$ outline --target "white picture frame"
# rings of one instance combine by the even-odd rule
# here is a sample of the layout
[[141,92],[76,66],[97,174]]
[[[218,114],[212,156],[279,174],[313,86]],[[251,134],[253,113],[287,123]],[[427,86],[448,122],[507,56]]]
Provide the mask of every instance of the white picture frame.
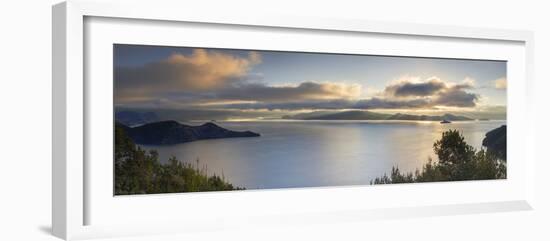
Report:
[[[295,222],[325,223],[346,220],[360,220],[522,210],[532,210],[534,201],[534,177],[537,158],[531,148],[535,147],[531,120],[532,112],[530,108],[532,88],[533,34],[528,31],[490,29],[402,23],[376,22],[342,19],[305,18],[251,13],[247,16],[215,16],[207,14],[207,10],[189,9],[180,1],[131,2],[117,1],[104,2],[72,0],[53,6],[53,112],[52,223],[54,235],[67,240],[99,237],[196,231],[239,226],[291,225]],[[108,24],[119,29],[129,27],[123,23],[137,25],[148,23],[148,30],[158,31],[160,37],[149,42],[168,45],[172,42],[163,42],[161,25],[200,24],[223,27],[224,31],[252,28],[254,33],[275,28],[276,32],[298,31],[307,35],[310,31],[320,36],[326,35],[369,34],[394,38],[418,38],[422,41],[442,41],[441,49],[454,45],[458,48],[478,48],[475,54],[464,51],[460,56],[457,52],[433,53],[429,56],[474,58],[484,56],[504,59],[512,62],[509,96],[508,117],[510,125],[508,145],[514,147],[510,153],[510,169],[513,175],[504,182],[477,182],[398,185],[386,185],[382,187],[347,187],[269,190],[227,193],[152,195],[141,197],[116,198],[104,196],[101,200],[95,198],[93,181],[87,171],[95,166],[85,159],[90,157],[90,132],[97,130],[90,123],[101,122],[97,118],[112,118],[112,112],[102,115],[94,115],[94,93],[89,90],[103,87],[86,83],[86,68],[96,68],[93,61],[88,60],[89,49],[95,46],[86,44],[88,34],[102,33],[101,24]],[[189,205],[206,205],[219,200],[236,205],[238,212],[210,211],[216,219],[200,219],[193,223],[178,216],[178,212],[167,212],[183,202]],[[447,198],[425,201],[414,198],[408,202],[388,200],[401,195],[413,195],[419,192],[427,193],[448,192]],[[161,205],[165,209],[152,209],[142,217],[122,218],[135,208]],[[354,197],[358,200],[373,194],[385,197],[362,203],[356,201],[342,202]],[[107,19],[91,30],[85,26],[96,19]],[[137,39],[124,39],[125,43],[143,43],[138,34],[129,36]],[[330,196],[341,197],[330,200],[334,205],[321,201],[313,205],[310,200],[323,200]],[[250,204],[259,202],[280,205],[267,207]],[[95,42],[121,40],[90,37]],[[189,216],[197,218],[205,212],[188,212]],[[448,189],[456,191],[456,195],[469,194],[462,198],[449,194]],[[90,215],[102,218],[90,222]],[[144,219],[155,220],[153,226]],[[508,54],[496,53],[501,49]],[[111,19],[124,24],[111,23]],[[279,47],[288,50],[293,46]],[[289,202],[291,195],[295,200]],[[336,205],[346,206],[339,209]],[[414,55],[413,51],[405,55]]]

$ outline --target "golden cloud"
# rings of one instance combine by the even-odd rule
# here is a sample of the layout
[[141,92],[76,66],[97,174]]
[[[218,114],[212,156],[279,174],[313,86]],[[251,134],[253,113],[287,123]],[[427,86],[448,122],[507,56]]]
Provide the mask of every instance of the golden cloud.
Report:
[[500,78],[494,81],[495,85],[495,88],[498,89],[506,89],[507,87],[507,79],[505,77],[501,77],[503,78]]
[[351,84],[324,82],[322,83],[307,81],[297,85],[279,86],[273,86],[255,83],[243,84],[233,86],[221,90],[216,93],[217,98],[232,100],[247,100],[262,101],[283,102],[293,100],[320,100],[343,99],[347,99],[358,98],[361,94],[361,85],[357,84]]
[[166,59],[137,67],[123,67],[115,69],[115,86],[116,96],[119,100],[136,96],[143,96],[156,95],[180,91],[202,91],[222,88],[241,78],[247,74],[251,67],[261,62],[261,54],[251,51],[247,57],[241,57],[215,51],[209,51],[202,49],[195,49],[190,55],[186,55],[178,53],[173,54]]

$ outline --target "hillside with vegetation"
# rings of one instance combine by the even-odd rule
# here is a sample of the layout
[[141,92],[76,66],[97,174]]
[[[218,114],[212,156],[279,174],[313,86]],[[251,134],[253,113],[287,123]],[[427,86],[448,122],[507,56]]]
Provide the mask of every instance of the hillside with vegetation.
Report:
[[486,151],[485,149],[477,150],[465,142],[464,138],[458,130],[449,130],[441,134],[442,138],[433,144],[433,149],[438,158],[438,161],[429,160],[421,169],[414,172],[403,172],[397,167],[393,167],[390,174],[386,174],[371,181],[371,184],[408,183],[423,182],[459,181],[472,180],[506,179],[506,160],[500,157],[502,153],[496,153],[492,151]]
[[167,164],[160,163],[157,151],[146,151],[137,146],[131,138],[127,135],[126,130],[122,125],[115,125],[115,155],[114,160],[115,176],[114,195],[144,194],[163,193],[196,192],[209,191],[240,190],[244,188],[236,187],[226,181],[224,177],[215,174],[209,175],[206,167],[199,167],[200,163],[197,159],[195,165],[189,163],[181,162],[174,157],[169,160]]

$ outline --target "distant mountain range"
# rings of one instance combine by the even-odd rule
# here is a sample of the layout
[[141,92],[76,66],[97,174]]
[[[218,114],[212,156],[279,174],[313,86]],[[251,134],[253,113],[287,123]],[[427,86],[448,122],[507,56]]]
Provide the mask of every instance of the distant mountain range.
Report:
[[116,122],[116,128],[122,128],[133,141],[138,144],[153,145],[169,145],[207,139],[229,138],[244,137],[257,137],[261,134],[249,131],[234,131],[223,128],[213,123],[209,122],[199,126],[193,126],[181,124],[175,121],[164,121],[151,123],[136,127],[130,127],[125,125],[120,122]]
[[453,121],[461,121],[474,120],[468,117],[450,114],[446,114],[438,116],[436,115],[415,115],[396,113],[398,114],[390,114],[380,113],[368,111],[355,111],[333,112],[317,111],[319,112],[302,113],[300,114],[283,116],[283,119],[311,120],[405,120],[428,121],[440,121],[444,120]]

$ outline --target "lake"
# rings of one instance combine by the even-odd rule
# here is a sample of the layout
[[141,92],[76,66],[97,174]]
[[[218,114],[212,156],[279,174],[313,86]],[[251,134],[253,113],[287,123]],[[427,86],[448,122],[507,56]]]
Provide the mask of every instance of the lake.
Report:
[[[249,189],[329,186],[350,185],[366,185],[373,179],[391,171],[392,166],[396,166],[405,171],[413,171],[427,162],[430,157],[436,159],[432,147],[434,142],[441,138],[441,133],[449,129],[456,129],[462,132],[467,143],[479,149],[486,132],[504,125],[506,121],[468,121],[443,124],[436,122],[410,121],[258,121],[254,122],[216,122],[219,126],[232,130],[260,132],[261,137],[247,138],[234,138],[206,140],[167,146],[141,146],[146,149],[158,150],[160,159],[164,164],[172,155],[181,161],[196,164],[199,158],[199,166],[207,168],[209,174],[223,175],[227,181],[237,186]],[[203,123],[185,123],[187,124],[198,125]]]

